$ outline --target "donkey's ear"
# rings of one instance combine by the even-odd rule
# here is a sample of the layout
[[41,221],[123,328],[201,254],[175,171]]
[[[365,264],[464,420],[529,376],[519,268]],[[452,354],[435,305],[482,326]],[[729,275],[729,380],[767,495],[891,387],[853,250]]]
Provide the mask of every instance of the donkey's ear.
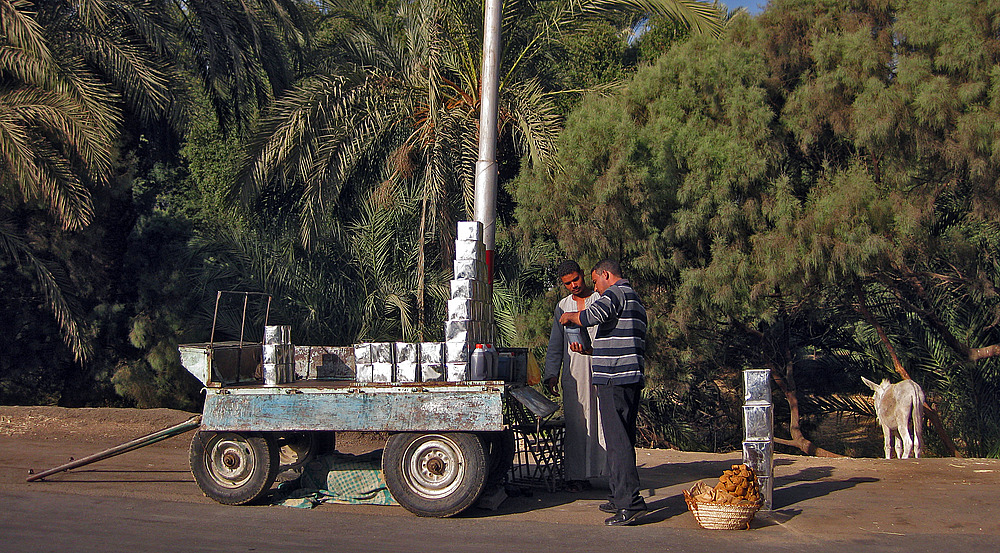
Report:
[[870,388],[874,391],[877,391],[879,388],[879,386],[873,382],[864,377],[861,377],[862,381]]

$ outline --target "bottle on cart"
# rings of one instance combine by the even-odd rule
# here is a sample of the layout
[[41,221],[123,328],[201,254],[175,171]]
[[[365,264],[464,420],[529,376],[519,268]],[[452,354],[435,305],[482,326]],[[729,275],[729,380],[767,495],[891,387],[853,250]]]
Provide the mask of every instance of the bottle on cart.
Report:
[[485,344],[485,350],[487,354],[489,362],[488,365],[487,380],[499,380],[499,353],[493,344]]
[[469,363],[470,381],[484,381],[488,379],[489,363],[489,357],[486,351],[484,344],[476,344],[475,348],[470,357]]

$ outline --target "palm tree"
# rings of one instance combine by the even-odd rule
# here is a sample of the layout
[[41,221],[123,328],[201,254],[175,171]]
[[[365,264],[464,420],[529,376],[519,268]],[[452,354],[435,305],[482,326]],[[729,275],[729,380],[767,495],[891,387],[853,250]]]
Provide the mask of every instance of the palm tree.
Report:
[[302,48],[307,44],[306,23],[297,0],[168,0],[155,2],[150,7],[165,13],[170,23],[160,30],[168,36],[167,46],[176,63],[200,78],[201,85],[207,94],[220,125],[225,129],[244,129],[259,111],[290,86],[296,65],[301,62]]
[[[311,65],[311,73],[267,112],[252,144],[249,162],[238,192],[246,202],[277,191],[294,201],[302,244],[312,245],[324,225],[351,220],[351,213],[371,196],[388,209],[407,182],[419,183],[419,209],[416,246],[416,308],[418,328],[423,324],[426,247],[448,252],[454,221],[472,216],[475,161],[477,157],[482,14],[480,3],[463,0],[429,0],[401,4],[395,18],[382,17],[362,3],[335,0],[328,5],[331,16],[349,20],[353,30]],[[682,0],[589,0],[582,2],[560,0],[541,6],[526,1],[512,4],[503,22],[506,40],[499,91],[500,142],[514,147],[502,155],[555,172],[554,142],[560,128],[551,90],[535,72],[561,33],[582,26],[591,18],[628,9],[645,13],[651,10],[689,23],[695,29],[713,33],[718,27],[716,9],[706,4]]]
[[123,100],[141,111],[162,109],[168,100],[163,74],[157,70],[149,50],[126,36],[124,21],[140,15],[129,6],[97,0],[84,0],[72,5],[60,2],[33,4],[25,0],[0,0],[0,183],[0,255],[34,274],[61,328],[63,338],[78,360],[86,358],[89,352],[72,313],[71,306],[54,271],[36,253],[31,243],[21,235],[15,224],[15,210],[40,207],[65,230],[77,230],[89,224],[95,213],[90,191],[109,183]]
[[154,0],[0,0],[0,199],[0,256],[33,273],[60,325],[62,336],[79,361],[89,355],[62,285],[53,270],[15,226],[15,209],[36,214],[38,208],[65,230],[76,231],[88,225],[95,216],[92,192],[109,184],[125,119],[160,126],[165,120],[179,126],[187,107],[181,92],[187,85],[180,71],[187,67],[198,75],[221,123],[232,126],[241,126],[289,83],[296,51],[304,42],[294,0],[158,2]]

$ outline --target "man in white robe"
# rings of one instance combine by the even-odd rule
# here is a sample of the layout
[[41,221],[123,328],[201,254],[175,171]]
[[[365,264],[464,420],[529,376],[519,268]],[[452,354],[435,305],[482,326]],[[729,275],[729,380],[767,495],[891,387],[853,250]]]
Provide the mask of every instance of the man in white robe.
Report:
[[557,304],[545,359],[543,379],[547,391],[554,395],[558,394],[558,382],[562,385],[564,418],[565,422],[564,461],[566,483],[568,491],[582,491],[590,488],[589,479],[601,476],[605,467],[605,450],[598,412],[597,398],[592,384],[591,355],[571,351],[569,346],[571,342],[582,340],[584,352],[589,349],[597,327],[571,329],[559,323],[562,313],[582,311],[600,296],[584,279],[584,273],[575,261],[567,260],[560,264],[556,272],[560,281],[570,293]]

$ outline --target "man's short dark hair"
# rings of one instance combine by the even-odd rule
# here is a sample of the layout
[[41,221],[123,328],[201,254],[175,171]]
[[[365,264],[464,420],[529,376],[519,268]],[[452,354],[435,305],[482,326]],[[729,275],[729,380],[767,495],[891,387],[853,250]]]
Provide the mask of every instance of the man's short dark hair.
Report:
[[556,272],[557,278],[561,279],[562,277],[575,272],[580,274],[582,277],[583,272],[579,265],[576,261],[567,259],[561,262],[557,267]]
[[597,273],[602,271],[606,271],[614,275],[619,277],[623,276],[620,266],[614,259],[606,258],[597,263],[592,270],[592,272]]

